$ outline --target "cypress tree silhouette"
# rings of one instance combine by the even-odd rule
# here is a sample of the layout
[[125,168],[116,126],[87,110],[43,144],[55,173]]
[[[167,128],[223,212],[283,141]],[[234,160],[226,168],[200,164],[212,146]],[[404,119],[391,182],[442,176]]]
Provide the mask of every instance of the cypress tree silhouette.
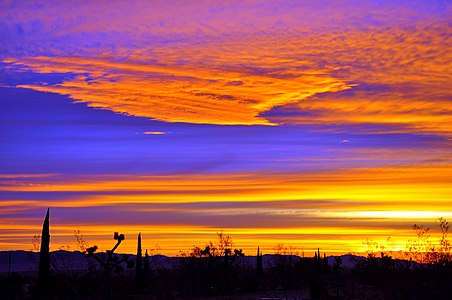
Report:
[[142,275],[142,292],[149,293],[151,285],[150,284],[150,279],[151,275],[149,261],[149,257],[147,249],[146,249],[144,258],[143,262]]
[[50,257],[49,250],[50,246],[49,213],[49,208],[48,208],[43,224],[41,238],[40,257],[39,261],[38,280],[38,285],[39,293],[40,297],[48,297],[49,293],[49,287],[50,279],[49,281],[50,271]]
[[261,254],[259,246],[257,250],[256,265],[256,269],[257,283],[257,287],[260,288],[262,287],[262,279],[263,271],[262,256],[262,252]]
[[150,273],[149,258],[148,254],[148,250],[146,249],[144,260],[143,269],[143,274],[146,278],[147,277],[151,274]]
[[141,280],[142,276],[142,257],[141,238],[141,233],[139,233],[137,243],[138,244],[137,246],[136,265],[136,280]]
[[262,274],[262,255],[260,251],[260,249],[258,246],[257,253],[257,260],[256,265],[257,275]]

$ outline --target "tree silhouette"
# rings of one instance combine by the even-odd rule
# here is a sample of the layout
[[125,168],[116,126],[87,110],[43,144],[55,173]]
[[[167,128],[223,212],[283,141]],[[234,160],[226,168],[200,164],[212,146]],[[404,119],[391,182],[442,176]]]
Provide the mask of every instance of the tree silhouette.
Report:
[[43,224],[42,229],[41,240],[40,255],[38,275],[38,285],[39,293],[40,297],[48,297],[49,293],[50,283],[49,275],[50,277],[50,255],[49,251],[50,245],[49,219],[49,208],[48,208]]
[[142,276],[142,257],[141,238],[141,233],[139,233],[137,241],[137,246],[136,265],[136,281],[141,280]]
[[263,266],[262,256],[262,252],[261,254],[259,246],[257,250],[256,265],[256,271],[257,287],[260,288],[262,287]]
[[197,287],[204,292],[208,291],[216,293],[221,292],[228,292],[231,285],[231,282],[236,280],[238,273],[234,271],[234,264],[237,258],[244,256],[242,249],[235,249],[231,236],[225,235],[222,231],[217,233],[218,238],[216,242],[209,241],[209,243],[203,248],[196,246],[192,248],[189,254],[181,253],[183,257],[189,258],[185,263],[184,269],[189,273],[194,274],[200,279],[196,280],[190,280],[190,285],[203,285]]
[[451,262],[452,258],[451,253],[452,247],[451,243],[447,238],[449,228],[449,224],[448,221],[441,217],[437,219],[437,224],[441,231],[441,236],[438,249],[439,255],[437,263],[443,266],[449,266]]
[[110,250],[106,250],[106,260],[104,261],[94,254],[98,248],[96,245],[85,250],[84,254],[89,257],[92,257],[102,266],[103,270],[104,278],[100,281],[103,283],[103,287],[101,289],[101,297],[107,299],[112,299],[112,292],[110,280],[112,271],[119,272],[123,269],[122,264],[125,262],[128,268],[133,268],[133,262],[129,260],[127,255],[124,255],[120,260],[117,256],[113,256],[114,252],[125,238],[124,234],[120,234],[117,232],[115,232],[113,237],[117,242],[114,247]]
[[150,275],[150,271],[149,260],[148,250],[146,248],[145,255],[143,265],[143,274],[146,278],[147,277]]
[[117,257],[113,257],[114,252],[125,238],[124,234],[120,234],[117,232],[114,233],[114,238],[117,242],[115,246],[110,250],[106,251],[107,256],[106,261],[102,261],[98,256],[94,255],[98,248],[96,245],[92,247],[85,249],[87,250],[83,253],[88,256],[92,257],[98,261],[100,265],[104,268],[104,272],[106,277],[110,277],[111,271],[117,271],[117,272],[122,270],[121,263],[126,262],[129,267],[134,265],[129,261],[127,256],[123,256],[123,258],[119,260]]

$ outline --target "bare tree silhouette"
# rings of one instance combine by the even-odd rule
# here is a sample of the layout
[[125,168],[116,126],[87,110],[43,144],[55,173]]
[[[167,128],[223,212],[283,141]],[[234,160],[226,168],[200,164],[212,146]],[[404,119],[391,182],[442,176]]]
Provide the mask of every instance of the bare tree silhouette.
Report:
[[100,297],[106,299],[112,299],[111,279],[111,275],[112,271],[119,272],[124,269],[122,265],[124,262],[128,268],[132,268],[134,264],[129,260],[127,255],[124,255],[120,260],[117,256],[113,256],[114,252],[125,238],[124,234],[120,234],[117,232],[115,232],[113,237],[117,242],[114,247],[110,250],[106,250],[106,260],[104,261],[98,257],[95,253],[98,248],[96,245],[85,250],[84,254],[89,257],[93,257],[102,267],[104,276],[101,281],[102,284],[101,289],[101,293]]

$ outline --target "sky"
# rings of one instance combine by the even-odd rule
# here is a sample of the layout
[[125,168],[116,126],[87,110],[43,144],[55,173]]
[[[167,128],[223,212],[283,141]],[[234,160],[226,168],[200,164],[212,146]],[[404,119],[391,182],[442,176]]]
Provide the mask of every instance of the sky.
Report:
[[366,0],[272,1],[23,1],[0,1],[0,219],[0,250],[33,249],[32,238],[39,233],[47,207],[51,209],[51,250],[77,249],[74,230],[79,230],[88,242],[105,251],[113,246],[113,231],[126,234],[120,252],[135,252],[137,233],[142,232],[144,249],[157,249],[160,254],[173,255],[216,239],[216,233],[224,230],[246,254],[254,254],[258,245],[267,254],[280,242],[309,254],[319,247],[328,254],[366,251],[365,240],[372,240],[392,250],[404,250],[408,240],[414,238],[413,223],[432,228],[432,241],[437,231],[435,221],[439,216],[452,221],[452,80],[451,1]]

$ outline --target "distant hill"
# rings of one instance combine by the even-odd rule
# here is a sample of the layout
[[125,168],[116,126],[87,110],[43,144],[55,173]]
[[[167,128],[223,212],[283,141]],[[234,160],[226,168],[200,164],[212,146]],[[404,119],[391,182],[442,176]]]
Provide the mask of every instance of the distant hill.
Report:
[[[98,264],[94,259],[84,256],[81,252],[75,251],[70,251],[60,250],[51,252],[51,268],[54,270],[77,271],[87,270],[90,268],[97,268]],[[11,272],[32,272],[37,270],[39,259],[39,252],[17,250],[17,251],[0,251],[0,273],[7,273],[9,269],[9,256],[11,252]],[[172,269],[178,266],[186,258],[178,257],[169,257],[162,255],[149,256],[151,269]],[[290,263],[294,264],[303,260],[307,260],[312,258],[302,258],[298,256],[281,256],[270,254],[263,255],[263,267],[267,269],[282,263]],[[359,263],[367,259],[363,257],[347,254],[341,256],[342,260],[342,268],[348,269],[353,268]],[[246,256],[237,258],[237,263],[247,265],[251,267],[255,266],[256,260],[256,256]],[[328,265],[333,266],[335,262],[335,256],[331,256],[327,257]],[[119,257],[126,255],[132,260],[135,260],[135,255],[129,254],[114,254]],[[96,255],[102,259],[105,258],[106,253],[97,253]]]

